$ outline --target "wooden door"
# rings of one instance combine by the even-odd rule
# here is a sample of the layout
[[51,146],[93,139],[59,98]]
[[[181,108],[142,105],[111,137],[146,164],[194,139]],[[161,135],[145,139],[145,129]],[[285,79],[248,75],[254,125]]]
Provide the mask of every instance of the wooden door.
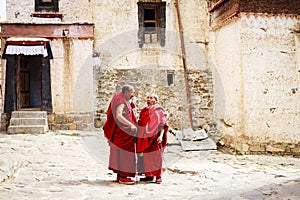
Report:
[[41,64],[42,66],[41,58],[38,56],[29,56],[19,55],[18,58],[17,75],[16,73],[17,78],[17,82],[16,86],[17,92],[17,109],[20,110],[40,110],[41,106]]
[[28,108],[30,105],[29,99],[30,99],[29,93],[30,91],[29,85],[30,77],[30,72],[29,59],[26,58],[26,56],[21,55],[19,56],[18,57],[17,76],[17,109],[20,110],[23,108]]

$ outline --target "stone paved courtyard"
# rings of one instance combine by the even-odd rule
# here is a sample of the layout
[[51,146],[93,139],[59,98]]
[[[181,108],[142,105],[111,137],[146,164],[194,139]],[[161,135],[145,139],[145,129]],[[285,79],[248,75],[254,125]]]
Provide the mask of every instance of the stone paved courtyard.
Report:
[[224,199],[249,199],[253,200],[262,199],[300,199],[300,158],[249,155],[241,156],[228,155],[217,151],[182,151],[175,138],[169,137],[170,145],[166,148],[164,163],[163,183],[159,185],[152,183],[140,183],[133,185],[123,185],[116,182],[115,177],[107,168],[108,147],[101,130],[87,132],[83,131],[59,131],[38,135],[18,134],[14,135],[0,134],[0,199],[6,200],[35,199],[119,199]]

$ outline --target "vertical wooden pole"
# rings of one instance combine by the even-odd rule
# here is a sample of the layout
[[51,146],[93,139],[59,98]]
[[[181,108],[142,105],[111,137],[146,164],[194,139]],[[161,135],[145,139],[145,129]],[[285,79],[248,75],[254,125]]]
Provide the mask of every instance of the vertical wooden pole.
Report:
[[183,65],[184,73],[185,85],[187,102],[188,110],[188,114],[190,125],[190,126],[193,130],[193,120],[192,116],[191,99],[189,87],[188,80],[188,75],[186,63],[186,56],[184,39],[183,34],[183,29],[181,21],[180,11],[179,6],[179,0],[176,0],[176,7],[178,22],[179,33],[180,35],[181,48],[182,56],[181,54]]

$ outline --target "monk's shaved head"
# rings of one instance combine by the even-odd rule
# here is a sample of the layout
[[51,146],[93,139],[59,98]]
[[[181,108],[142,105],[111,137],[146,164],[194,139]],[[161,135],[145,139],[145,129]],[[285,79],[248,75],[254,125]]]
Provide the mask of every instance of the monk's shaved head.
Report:
[[130,85],[124,85],[122,88],[122,93],[125,93],[126,91],[130,91],[134,90],[134,87]]

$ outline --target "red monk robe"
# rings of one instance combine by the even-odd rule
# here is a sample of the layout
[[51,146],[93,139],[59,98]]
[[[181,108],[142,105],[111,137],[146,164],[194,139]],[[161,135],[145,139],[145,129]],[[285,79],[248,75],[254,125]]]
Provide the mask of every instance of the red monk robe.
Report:
[[136,125],[136,119],[132,109],[134,108],[134,103],[128,104],[124,95],[122,92],[118,92],[113,97],[108,109],[107,114],[107,119],[103,127],[105,137],[108,139],[110,147],[109,169],[118,174],[118,176],[127,177],[134,177],[136,169],[135,163],[134,146],[134,135],[128,126],[121,123],[116,120],[116,113],[117,107],[121,104],[126,104],[122,114],[127,120]]
[[[137,152],[143,152],[144,158],[144,171],[146,177],[160,177],[162,173],[162,163],[164,148],[166,147],[167,139],[167,133],[169,125],[168,124],[165,111],[164,112],[163,108],[156,104],[149,109],[148,107],[143,108],[140,113],[140,118],[138,122],[138,129],[137,148]],[[164,129],[163,139],[161,143],[156,142],[158,137],[159,137],[161,129]]]

